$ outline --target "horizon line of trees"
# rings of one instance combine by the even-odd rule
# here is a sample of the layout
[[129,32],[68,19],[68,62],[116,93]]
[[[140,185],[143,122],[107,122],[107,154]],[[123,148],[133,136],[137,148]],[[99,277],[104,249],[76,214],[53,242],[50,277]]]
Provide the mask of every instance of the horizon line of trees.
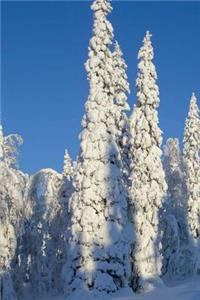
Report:
[[85,105],[85,111],[82,121],[82,131],[80,135],[80,151],[76,162],[72,162],[69,153],[65,151],[63,173],[59,174],[51,169],[42,170],[30,177],[18,170],[17,149],[23,140],[18,136],[6,138],[0,126],[0,292],[0,300],[19,300],[31,293],[37,298],[39,294],[56,292],[65,294],[71,300],[73,294],[77,300],[81,293],[92,293],[96,296],[103,293],[113,293],[122,288],[130,288],[135,292],[144,292],[163,285],[167,279],[200,274],[200,118],[196,95],[192,94],[184,131],[183,153],[180,149],[178,139],[168,139],[162,153],[162,132],[159,127],[158,108],[160,102],[156,68],[153,62],[154,54],[151,38],[151,34],[147,31],[138,54],[138,70],[136,82],[137,100],[129,119],[126,112],[130,110],[127,100],[129,86],[123,54],[118,42],[113,43],[114,35],[112,26],[107,17],[113,8],[108,0],[95,0],[91,7],[94,13],[93,35],[89,42],[88,57],[85,67],[89,83],[89,95]]

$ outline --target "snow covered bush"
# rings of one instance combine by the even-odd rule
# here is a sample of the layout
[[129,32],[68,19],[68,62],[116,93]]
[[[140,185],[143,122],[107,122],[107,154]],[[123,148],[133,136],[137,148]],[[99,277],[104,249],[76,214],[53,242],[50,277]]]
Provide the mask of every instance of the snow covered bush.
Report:
[[18,165],[19,147],[23,144],[23,140],[21,136],[17,134],[11,134],[7,136],[4,136],[3,133],[3,129],[1,125],[0,126],[0,161],[4,161],[8,168],[9,167],[16,169],[18,169],[19,166]]
[[159,90],[156,84],[157,75],[155,67],[152,61],[153,57],[153,49],[150,38],[151,34],[147,32],[143,42],[144,43],[139,52],[138,76],[136,81],[137,93],[137,103],[130,118],[131,148],[132,163],[131,168],[131,180],[132,184],[130,192],[131,217],[133,224],[136,237],[136,240],[132,255],[133,265],[132,284],[134,289],[141,291],[151,289],[153,284],[153,286],[161,283],[159,277],[161,274],[161,269],[160,240],[158,227],[159,223],[159,211],[162,206],[163,200],[167,187],[164,173],[161,161],[161,156],[162,152],[160,148],[162,141],[162,133],[158,125],[158,116],[157,109],[159,105]]
[[200,236],[200,160],[199,156],[200,146],[200,126],[199,109],[197,104],[197,100],[195,95],[193,92],[190,102],[190,106],[188,116],[185,123],[184,140],[184,149],[183,153],[186,166],[187,182],[188,196],[187,194],[188,200],[188,206],[187,204],[188,212],[188,223],[190,232],[193,238],[195,243],[196,243]]
[[[179,146],[179,140],[170,138],[164,147],[163,165],[168,186],[167,194],[160,218],[162,233],[162,255],[163,253],[162,272],[163,275],[180,277],[191,275],[191,270],[194,269],[193,249],[190,240],[187,223],[187,192],[185,172],[185,168],[182,155]],[[190,253],[190,258],[191,262],[187,260],[187,258],[183,253]]]
[[179,143],[178,139],[173,139],[171,138],[167,140],[165,147],[164,145],[163,165],[166,176],[167,186],[168,184],[167,197],[167,203],[171,211],[177,218],[182,210],[185,215],[186,211],[187,199],[186,193],[187,195],[187,190],[185,174],[185,168],[182,155],[180,150]]
[[[124,95],[118,94],[113,85],[112,79],[113,73],[113,55],[109,48],[111,44],[113,36],[113,29],[106,17],[111,10],[110,1],[102,0],[95,0],[92,5],[92,9],[94,12],[94,25],[93,30],[94,34],[90,41],[89,50],[89,58],[85,65],[90,83],[90,93],[87,101],[85,105],[85,114],[82,121],[83,130],[80,136],[81,147],[74,178],[75,192],[73,195],[71,203],[71,223],[69,229],[69,253],[67,262],[63,270],[63,276],[66,286],[66,294],[70,294],[75,291],[81,290],[92,291],[95,293],[110,293],[128,285],[128,280],[130,276],[129,257],[129,245],[130,233],[128,233],[127,204],[127,197],[123,186],[121,170],[121,157],[117,137],[116,118],[120,111],[114,100],[121,102],[122,110],[125,108]],[[122,87],[119,87],[120,93],[124,93],[124,88],[127,89],[122,82]]]
[[29,183],[26,202],[26,211],[25,230],[22,241],[22,245],[21,272],[24,276],[24,285],[26,288],[24,293],[32,291],[36,296],[50,292],[61,292],[63,289],[61,277],[61,271],[63,264],[66,259],[66,234],[68,214],[68,202],[71,192],[72,194],[71,184],[68,180],[64,180],[62,175],[51,169],[43,169],[31,177]]
[[0,126],[0,288],[0,300],[16,300],[15,282],[18,260],[19,243],[22,234],[24,206],[24,194],[27,178],[23,173],[15,169],[17,164],[16,150],[17,142],[14,144],[15,138],[19,135],[11,135],[7,137],[3,136],[2,126]]

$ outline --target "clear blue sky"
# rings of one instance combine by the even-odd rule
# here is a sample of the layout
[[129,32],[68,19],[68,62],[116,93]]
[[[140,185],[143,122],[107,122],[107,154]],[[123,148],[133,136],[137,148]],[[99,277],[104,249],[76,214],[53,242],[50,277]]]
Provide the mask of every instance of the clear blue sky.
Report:
[[[42,168],[50,167],[60,171],[62,167],[64,148],[68,149],[74,159],[78,153],[79,149],[78,135],[81,129],[80,125],[88,92],[88,84],[83,64],[87,58],[88,41],[92,33],[92,15],[89,1],[75,2],[13,2],[3,1],[2,6],[2,65],[1,69],[2,81],[2,107],[3,123],[5,134],[17,132],[21,134],[24,139],[24,144],[21,153],[21,170],[32,173]],[[200,2],[135,2],[116,1],[112,2],[114,8],[110,18],[114,28],[115,34],[123,50],[125,59],[128,65],[128,73],[131,90],[129,101],[131,108],[135,102],[135,83],[137,63],[137,53],[146,30],[150,30],[153,35],[153,42],[155,53],[155,62],[159,78],[161,104],[159,110],[160,126],[164,133],[164,140],[169,137],[177,137],[182,140],[184,123],[188,108],[190,95],[194,90],[200,101]]]

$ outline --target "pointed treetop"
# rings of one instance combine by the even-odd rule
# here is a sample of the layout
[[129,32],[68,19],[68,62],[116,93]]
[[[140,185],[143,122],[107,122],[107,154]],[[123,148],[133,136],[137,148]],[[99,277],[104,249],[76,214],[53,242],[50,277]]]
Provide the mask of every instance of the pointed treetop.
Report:
[[65,149],[65,153],[64,154],[65,158],[70,159],[70,157],[69,153],[67,149]]
[[137,92],[137,96],[138,100],[137,105],[138,106],[145,104],[146,106],[146,104],[153,107],[151,108],[157,108],[159,105],[160,100],[159,99],[159,89],[156,83],[157,78],[157,74],[155,66],[153,62],[154,52],[152,44],[150,39],[151,35],[148,30],[143,40],[143,44],[138,53],[138,57],[139,61],[138,66],[138,73],[136,81]]
[[107,13],[111,12],[112,11],[112,7],[110,3],[110,1],[106,0],[95,0],[91,6],[91,9],[94,11],[99,11],[101,10]]
[[197,99],[195,94],[193,91],[190,101],[190,106],[192,104],[196,104],[197,103]]
[[145,39],[144,40],[150,41],[152,36],[152,35],[147,29]]
[[[186,119],[184,131],[184,140],[183,138],[184,144],[184,148],[183,152],[185,157],[193,155],[193,154],[196,155],[196,152],[199,151],[200,143],[200,134],[199,136],[200,128],[200,121],[199,108],[197,103],[197,99],[194,93],[193,92],[190,101],[190,103],[188,115]],[[191,149],[192,147],[193,151],[190,151],[187,149]]]
[[198,118],[199,118],[199,109],[197,103],[197,99],[195,93],[193,92],[190,100],[190,104],[188,116],[190,117],[194,116]]
[[69,176],[70,178],[72,171],[71,158],[66,148],[64,155],[64,163],[63,170],[63,174],[68,177]]
[[126,100],[127,100],[127,98],[126,93],[130,93],[129,85],[127,76],[126,72],[127,66],[123,57],[123,53],[117,40],[114,44],[113,59],[113,64],[114,70],[112,75],[112,79],[114,87],[115,87],[116,96],[117,103],[123,106],[125,110],[129,110],[130,109],[128,104]]
[[143,40],[143,45],[139,51],[138,56],[138,58],[142,58],[148,60],[152,60],[154,56],[153,49],[151,41],[151,37],[153,35],[148,31],[147,31],[145,36]]

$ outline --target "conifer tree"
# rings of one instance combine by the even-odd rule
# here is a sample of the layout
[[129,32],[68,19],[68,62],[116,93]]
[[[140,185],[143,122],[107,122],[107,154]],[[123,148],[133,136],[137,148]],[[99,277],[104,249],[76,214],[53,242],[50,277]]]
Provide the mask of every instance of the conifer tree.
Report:
[[127,177],[124,177],[127,179],[129,171],[129,121],[126,112],[130,110],[129,105],[127,101],[127,93],[130,93],[128,78],[126,72],[127,66],[123,58],[123,54],[119,44],[116,40],[114,47],[113,58],[113,69],[112,82],[114,89],[114,104],[116,107],[116,122],[115,126],[117,143],[118,143],[121,156],[123,174]]
[[186,203],[186,193],[187,189],[186,186],[184,170],[185,170],[184,165],[182,154],[179,145],[179,141],[175,138],[176,139],[169,138],[166,143],[164,147],[163,160],[163,165],[166,176],[167,186],[168,184],[167,199],[167,204],[171,212],[178,217],[180,215],[180,211],[184,211],[185,215]]
[[186,166],[187,181],[188,199],[188,221],[189,229],[194,241],[198,239],[200,235],[200,160],[199,156],[200,146],[200,126],[199,109],[197,104],[197,100],[194,92],[191,97],[189,111],[185,124],[184,137],[184,149],[183,153]]
[[[22,233],[24,198],[24,193],[26,182],[26,176],[21,172],[13,168],[13,166],[10,162],[15,158],[16,148],[14,144],[10,143],[16,135],[10,135],[6,137],[3,136],[3,130],[1,125],[0,128],[0,196],[0,266],[0,299],[5,300],[7,299],[12,300],[17,300],[15,280],[17,272],[18,258],[18,246]],[[12,157],[12,159],[7,159]]]
[[61,270],[65,260],[66,250],[65,236],[67,220],[67,204],[66,193],[62,194],[63,176],[51,169],[43,169],[30,177],[27,190],[26,201],[26,207],[25,226],[21,246],[21,263],[19,267],[19,274],[21,273],[22,280],[21,285],[22,292],[26,283],[28,283],[29,292],[37,295],[37,296],[54,291],[56,292],[62,290]]
[[18,166],[19,147],[23,144],[23,140],[21,136],[17,134],[11,134],[7,136],[4,136],[3,132],[3,128],[1,124],[0,126],[0,161],[5,163],[5,165],[9,168],[11,168],[18,169],[19,165]]
[[120,153],[116,138],[116,134],[115,124],[117,108],[114,102],[114,97],[115,91],[112,84],[113,66],[113,55],[109,48],[112,42],[113,34],[112,24],[107,19],[107,14],[112,10],[109,1],[103,0],[95,0],[92,5],[92,9],[94,12],[94,19],[93,36],[90,41],[89,48],[89,58],[85,65],[90,83],[90,91],[88,99],[85,105],[85,113],[82,123],[83,130],[80,136],[81,147],[74,178],[75,192],[72,197],[71,206],[71,217],[68,260],[63,270],[63,276],[66,286],[66,292],[82,290],[92,290],[96,293],[101,292],[113,292],[120,288],[128,285],[128,279],[130,272],[128,259],[129,253],[127,226],[127,202],[122,183],[120,168]]
[[162,252],[163,256],[162,267],[162,274],[168,274],[168,276],[182,276],[189,275],[193,266],[193,262],[188,259],[183,255],[186,253],[186,247],[188,252],[190,251],[190,243],[189,234],[187,228],[187,222],[186,218],[187,212],[186,199],[187,191],[185,173],[185,168],[181,151],[179,145],[178,139],[169,138],[164,146],[163,161],[163,165],[166,177],[168,187],[167,194],[160,219],[161,219],[162,233]]
[[72,165],[71,158],[66,148],[64,156],[63,175],[67,177],[69,180],[72,175]]
[[137,93],[137,103],[130,118],[131,146],[132,163],[131,168],[131,176],[132,186],[130,190],[130,200],[132,220],[136,236],[136,240],[132,255],[133,263],[133,280],[132,284],[134,289],[143,290],[149,289],[153,283],[153,285],[160,281],[159,278],[161,271],[161,257],[159,251],[159,244],[158,227],[159,219],[158,215],[162,204],[162,200],[166,190],[166,186],[165,177],[161,161],[161,156],[162,152],[160,148],[162,141],[162,133],[158,125],[158,114],[157,109],[159,105],[159,90],[156,82],[157,76],[155,67],[152,61],[153,57],[153,49],[150,38],[151,34],[147,31],[143,44],[138,55],[139,62],[138,67],[138,76],[136,81]]
[[19,147],[23,144],[23,140],[21,136],[18,134],[11,134],[5,137],[4,138],[3,150],[4,152],[4,161],[8,168],[18,169],[19,167]]

